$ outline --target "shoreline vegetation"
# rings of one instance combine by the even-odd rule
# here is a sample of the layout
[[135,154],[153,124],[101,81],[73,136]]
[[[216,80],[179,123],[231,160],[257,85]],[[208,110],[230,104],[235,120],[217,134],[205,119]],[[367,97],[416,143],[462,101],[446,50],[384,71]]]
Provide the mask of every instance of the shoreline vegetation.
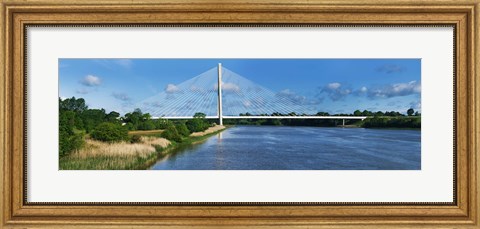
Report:
[[197,144],[226,129],[226,126],[215,125],[201,132],[194,132],[184,139],[179,143],[171,141],[159,136],[152,136],[150,131],[131,131],[140,136],[140,140],[137,144],[124,141],[111,143],[107,143],[87,138],[83,147],[60,159],[60,170],[142,170],[147,169],[154,164],[158,159],[167,155],[176,148],[188,144]]
[[313,119],[288,119],[288,116],[283,119],[242,119],[238,120],[230,119],[223,121],[227,125],[258,125],[281,126],[301,126],[324,127],[334,127],[357,128],[383,128],[390,129],[394,128],[397,129],[421,129],[421,116],[398,116],[394,117],[384,116],[367,118],[364,120],[353,120],[345,119],[345,125],[342,125],[342,120],[320,119],[317,120]]
[[[59,169],[64,170],[134,170],[147,169],[151,166],[161,157],[178,147],[201,142],[230,126],[237,125],[305,126],[334,127],[342,125],[342,120],[324,119],[288,119],[288,116],[303,116],[307,114],[297,114],[293,113],[285,114],[276,113],[270,114],[259,114],[263,116],[285,116],[285,119],[236,119],[224,119],[224,126],[217,125],[215,120],[206,119],[206,115],[202,113],[195,113],[191,119],[183,120],[152,119],[150,113],[143,113],[139,108],[122,116],[117,112],[113,111],[108,113],[103,109],[89,109],[84,99],[72,97],[67,99],[59,99]],[[345,119],[345,127],[384,128],[421,129],[421,115],[410,108],[405,115],[395,111],[387,112],[356,111],[351,114],[331,114],[324,112],[318,112],[315,116],[369,116],[364,120],[351,120]],[[253,116],[252,114],[246,113],[239,116]]]
[[[336,120],[334,119],[289,119],[287,114],[284,119],[247,119],[249,118],[241,119],[224,119],[224,123],[228,125],[259,125],[282,126],[303,126],[326,127],[364,128],[374,128],[417,129],[421,129],[421,116],[419,115],[414,116],[396,115],[383,115],[371,116],[363,120],[345,119],[345,125],[341,125],[343,124],[341,119]],[[343,114],[339,115],[335,114],[334,116],[362,116],[360,115]],[[317,115],[320,116],[329,116],[327,112],[327,115]]]

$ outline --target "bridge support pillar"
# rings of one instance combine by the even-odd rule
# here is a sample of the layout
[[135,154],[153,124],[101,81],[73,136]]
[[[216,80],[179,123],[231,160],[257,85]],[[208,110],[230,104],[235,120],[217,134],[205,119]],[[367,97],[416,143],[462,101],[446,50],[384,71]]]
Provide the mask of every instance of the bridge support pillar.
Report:
[[222,102],[222,68],[221,63],[218,63],[218,89],[217,87],[218,95],[218,109],[219,125],[223,125],[223,119]]
[[342,126],[345,126],[345,119],[342,119]]

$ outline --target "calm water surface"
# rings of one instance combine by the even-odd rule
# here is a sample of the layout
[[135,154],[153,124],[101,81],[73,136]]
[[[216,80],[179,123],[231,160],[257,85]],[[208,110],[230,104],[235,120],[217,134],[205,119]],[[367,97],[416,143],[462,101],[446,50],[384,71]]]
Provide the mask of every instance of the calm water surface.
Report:
[[228,129],[210,138],[202,143],[177,149],[169,155],[159,160],[151,169],[158,170],[417,170],[421,169],[421,132],[417,130],[396,130],[349,128],[290,127],[258,126],[237,126]]

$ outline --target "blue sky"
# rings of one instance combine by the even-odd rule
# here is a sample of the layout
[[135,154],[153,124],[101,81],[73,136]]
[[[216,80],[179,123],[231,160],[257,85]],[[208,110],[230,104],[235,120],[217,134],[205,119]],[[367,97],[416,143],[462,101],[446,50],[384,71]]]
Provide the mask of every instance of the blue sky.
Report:
[[[59,97],[65,98],[74,96],[84,98],[90,108],[103,108],[109,111],[115,110],[122,114],[147,103],[141,101],[153,101],[157,104],[166,103],[168,98],[175,99],[187,96],[187,91],[180,94],[179,85],[185,85],[184,82],[209,70],[213,81],[217,72],[212,70],[219,62],[226,69],[252,82],[247,84],[260,86],[268,90],[269,95],[278,99],[269,101],[271,109],[276,109],[274,103],[288,101],[287,106],[308,107],[308,111],[325,111],[331,113],[351,113],[355,110],[390,111],[398,111],[404,114],[409,107],[421,111],[420,99],[421,91],[421,59],[415,59],[59,59]],[[245,84],[238,81],[224,82],[226,92],[233,88],[238,92],[231,95],[230,104],[243,103],[243,109],[248,110],[248,101],[234,98],[242,89],[246,94]],[[161,105],[156,111],[161,112]],[[178,94],[174,97],[175,88]]]

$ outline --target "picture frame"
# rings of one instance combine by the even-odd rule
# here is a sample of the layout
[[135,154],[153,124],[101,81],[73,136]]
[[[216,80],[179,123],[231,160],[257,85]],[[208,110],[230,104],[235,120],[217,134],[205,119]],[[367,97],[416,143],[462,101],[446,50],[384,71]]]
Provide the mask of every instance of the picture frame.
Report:
[[[7,228],[19,227],[34,228],[43,227],[54,228],[82,227],[91,228],[134,227],[138,228],[165,227],[183,228],[187,226],[206,227],[220,226],[227,227],[302,227],[396,227],[425,226],[434,228],[443,227],[479,227],[478,180],[479,171],[477,159],[479,106],[477,81],[480,55],[478,51],[480,0],[423,1],[419,4],[401,0],[384,2],[375,0],[361,1],[357,0],[334,2],[324,0],[306,1],[299,0],[258,2],[254,1],[156,1],[143,0],[134,3],[120,0],[103,1],[81,0],[58,2],[53,0],[31,1],[10,0],[1,2],[2,47],[0,101],[2,127],[0,131],[0,144],[2,148],[0,168],[2,176],[0,225]],[[453,203],[436,204],[420,203],[333,203],[320,205],[300,203],[263,204],[259,203],[237,204],[232,202],[216,203],[178,203],[165,205],[154,203],[30,203],[25,200],[26,187],[26,89],[25,36],[26,26],[45,25],[110,26],[148,24],[176,25],[181,24],[219,26],[225,25],[318,24],[337,26],[348,25],[381,25],[390,26],[413,25],[451,25],[455,26],[455,118],[455,154],[454,165],[456,169],[454,191],[456,195]]]

